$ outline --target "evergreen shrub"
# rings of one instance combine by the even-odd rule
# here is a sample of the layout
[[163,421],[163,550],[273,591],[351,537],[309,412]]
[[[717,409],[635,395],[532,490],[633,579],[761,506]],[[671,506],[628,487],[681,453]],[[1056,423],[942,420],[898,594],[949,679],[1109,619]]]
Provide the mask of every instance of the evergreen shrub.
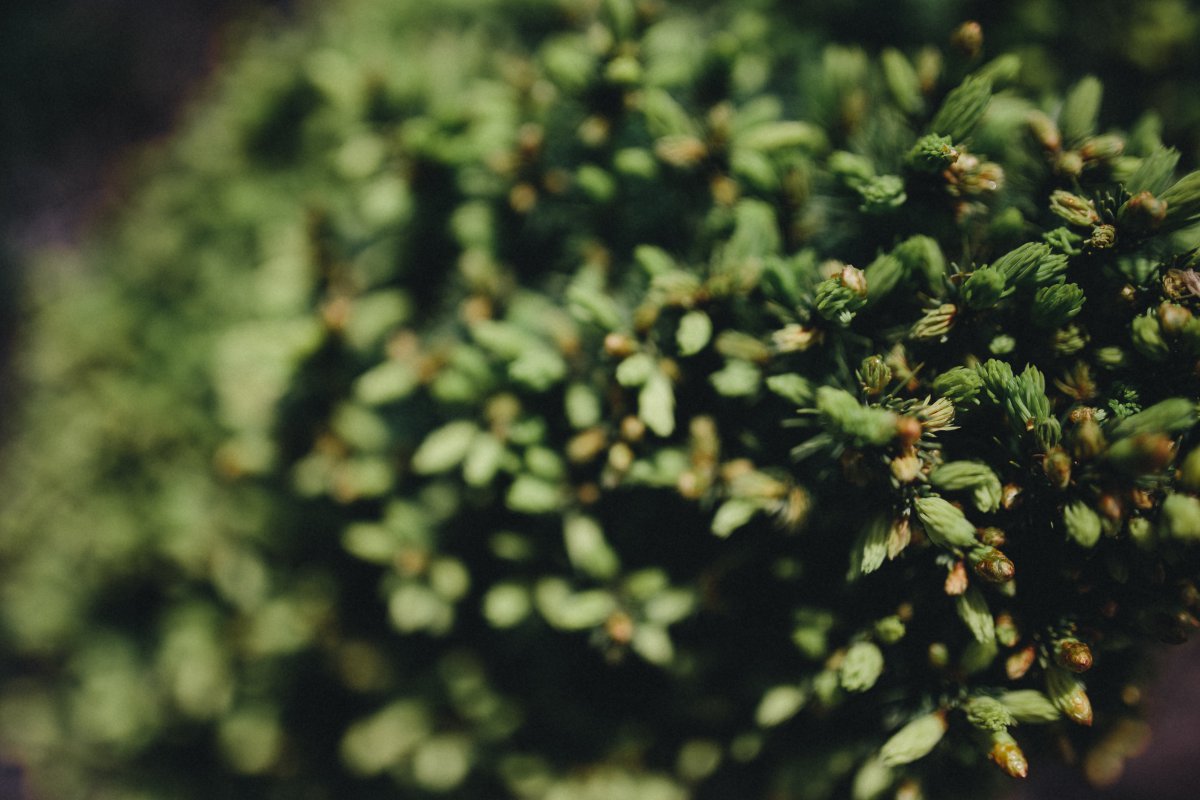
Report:
[[1182,175],[1152,113],[1121,131],[1102,128],[1103,86],[1086,75],[1050,93],[1010,54],[990,53],[975,24],[874,50],[828,41],[767,3],[710,7],[625,0],[514,0],[428,4],[401,1],[336,3],[286,34],[252,42],[184,129],[151,160],[137,196],[102,237],[37,265],[17,367],[24,403],[8,424],[0,515],[0,739],[46,798],[834,798],[977,798],[1065,752],[1103,784],[1145,737],[1137,706],[1153,642],[1181,642],[1196,625],[1200,544],[1198,173]]

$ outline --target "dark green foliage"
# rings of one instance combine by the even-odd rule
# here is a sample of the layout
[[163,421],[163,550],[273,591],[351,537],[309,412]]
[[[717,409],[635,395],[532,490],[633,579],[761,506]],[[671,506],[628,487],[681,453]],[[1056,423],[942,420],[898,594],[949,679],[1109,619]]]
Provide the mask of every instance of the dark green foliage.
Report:
[[1200,331],[1195,229],[1200,185],[1152,135],[1105,131],[1096,81],[1076,83],[1066,103],[1023,82],[1015,59],[981,60],[972,28],[953,37],[959,50],[816,48],[800,28],[768,10],[526,0],[430,5],[350,1],[301,31],[252,47],[191,125],[157,161],[135,206],[85,255],[88,271],[54,259],[34,286],[35,319],[19,363],[29,394],[5,458],[6,502],[0,515],[5,660],[0,735],[53,797],[389,797],[642,798],[983,796],[1004,777],[1037,768],[1052,737],[1065,737],[1085,759],[1121,757],[1149,642],[1182,640],[1196,619],[1200,526],[1195,432]]

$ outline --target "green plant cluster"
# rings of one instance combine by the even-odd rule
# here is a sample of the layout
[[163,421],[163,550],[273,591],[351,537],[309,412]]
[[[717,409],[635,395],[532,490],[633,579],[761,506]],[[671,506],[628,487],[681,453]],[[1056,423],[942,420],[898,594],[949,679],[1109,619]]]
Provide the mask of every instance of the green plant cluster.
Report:
[[1070,752],[1094,782],[1111,780],[1145,735],[1137,708],[1149,642],[1182,641],[1196,624],[1200,570],[1200,327],[1195,225],[1200,219],[1200,172],[1182,176],[1152,114],[1125,131],[1101,130],[1102,85],[1085,76],[1059,96],[1028,93],[1017,56],[987,57],[977,25],[959,28],[948,48],[823,46],[767,9],[708,9],[620,0],[343,4],[311,26],[258,44],[220,80],[215,100],[147,168],[152,175],[112,232],[82,254],[55,254],[39,266],[19,368],[27,397],[4,457],[0,541],[0,741],[48,797],[153,798],[833,798],[972,798],[1040,766],[1043,752]]

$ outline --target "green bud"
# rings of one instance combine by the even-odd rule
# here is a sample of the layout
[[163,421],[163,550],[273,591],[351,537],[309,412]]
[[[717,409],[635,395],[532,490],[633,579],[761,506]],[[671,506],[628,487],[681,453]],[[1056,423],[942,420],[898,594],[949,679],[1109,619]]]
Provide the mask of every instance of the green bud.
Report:
[[827,163],[829,170],[849,186],[857,186],[869,180],[875,176],[874,168],[870,160],[863,156],[845,151],[835,151],[829,155]]
[[1130,538],[1140,549],[1148,549],[1154,546],[1156,542],[1156,538],[1154,532],[1154,528],[1149,519],[1141,517],[1133,517],[1128,520],[1127,527]]
[[893,772],[876,756],[865,761],[860,767],[856,773],[851,786],[851,800],[875,800],[883,795],[891,786],[894,780]]
[[874,631],[875,635],[880,642],[886,645],[894,644],[902,639],[906,632],[906,626],[899,616],[893,615],[883,618],[877,621],[874,626]]
[[956,611],[978,642],[991,643],[995,641],[995,622],[984,596],[977,586],[970,585],[965,592],[956,598]]
[[1080,313],[1085,299],[1083,291],[1076,283],[1062,284],[1042,287],[1036,292],[1031,311],[1031,319],[1036,326],[1056,328],[1060,327]]
[[1017,723],[1036,724],[1052,722],[1060,718],[1061,714],[1049,697],[1037,690],[1026,689],[1006,692],[1000,695],[998,699],[1008,710]]
[[1003,613],[997,616],[995,626],[997,643],[1005,647],[1015,647],[1020,640],[1020,632],[1012,616],[1006,613]]
[[1071,225],[1082,227],[1090,227],[1100,221],[1092,202],[1064,190],[1056,190],[1051,194],[1050,210]]
[[1087,334],[1080,328],[1073,324],[1062,327],[1054,332],[1054,349],[1056,354],[1060,356],[1069,356],[1076,355],[1086,347],[1089,340]]
[[976,74],[991,78],[995,84],[1012,84],[1018,79],[1022,65],[1021,59],[1018,55],[1010,53],[1002,55],[990,61],[979,69]]
[[1079,152],[1074,150],[1065,150],[1058,153],[1055,157],[1053,162],[1055,171],[1059,174],[1066,177],[1074,179],[1078,179],[1082,173],[1084,165],[1083,159]]
[[1015,380],[1011,365],[1005,362],[994,359],[990,359],[977,367],[977,373],[981,380],[982,387],[993,403],[1002,403],[1009,390],[1009,385]]
[[1016,347],[1016,339],[1008,334],[998,334],[989,341],[987,346],[990,353],[994,355],[1004,355],[1012,353]]
[[998,258],[991,266],[1002,274],[1007,286],[1017,286],[1025,283],[1036,274],[1038,268],[1043,259],[1050,255],[1050,247],[1044,243],[1030,242],[1020,246]]
[[761,727],[772,727],[781,724],[791,718],[802,709],[808,698],[808,694],[799,687],[788,685],[779,685],[771,688],[763,696],[756,710],[755,721]]
[[1043,239],[1054,251],[1063,256],[1078,256],[1082,251],[1080,246],[1084,240],[1082,236],[1065,227],[1060,227],[1043,234]]
[[900,261],[908,275],[924,275],[927,289],[939,294],[945,272],[945,258],[936,240],[924,235],[918,235],[905,240],[891,252]]
[[958,159],[960,154],[958,150],[953,147],[953,143],[950,137],[933,134],[928,134],[919,138],[906,157],[907,166],[917,172],[934,173],[940,173],[955,163]]
[[1070,147],[1077,145],[1095,132],[1103,90],[1102,83],[1093,76],[1087,76],[1074,85],[1068,93],[1064,101],[1059,120],[1065,144]]
[[814,399],[814,391],[810,382],[802,376],[793,373],[769,376],[765,382],[768,390],[780,397],[793,403],[798,406],[808,406],[812,404]]
[[1059,282],[1066,273],[1069,263],[1068,255],[1059,253],[1053,253],[1041,259],[1033,275],[1032,282],[1038,285],[1044,285]]
[[897,415],[888,410],[863,406],[854,396],[843,390],[828,386],[821,386],[816,393],[816,406],[827,428],[844,438],[864,444],[882,445],[891,441],[897,434]]
[[992,82],[988,77],[967,76],[959,86],[949,92],[930,124],[930,131],[950,137],[954,141],[961,141],[967,137],[983,115],[991,99],[992,89]]
[[1031,133],[1041,147],[1050,152],[1057,152],[1061,149],[1062,141],[1061,133],[1056,122],[1044,113],[1036,110],[1028,114],[1027,121]]
[[860,576],[870,574],[881,567],[888,553],[888,541],[891,524],[887,515],[879,514],[868,522],[860,533],[851,551],[851,564],[846,580],[853,580]]
[[914,507],[926,533],[933,542],[944,548],[972,548],[977,544],[974,525],[966,519],[962,511],[944,499],[935,495],[914,500]]
[[1169,354],[1169,346],[1163,337],[1163,333],[1157,316],[1148,313],[1134,319],[1131,324],[1132,340],[1134,346],[1143,356],[1152,361],[1159,362],[1165,360]]
[[964,711],[969,722],[978,729],[990,732],[1001,731],[1012,725],[1016,724],[1013,714],[1000,700],[987,696],[976,696],[969,699],[964,706]]
[[1184,433],[1193,427],[1197,420],[1197,407],[1194,401],[1183,398],[1172,398],[1160,402],[1140,412],[1120,420],[1111,431],[1113,440],[1137,435],[1157,433],[1174,434]]
[[848,323],[855,313],[866,305],[867,297],[867,285],[864,273],[857,268],[846,266],[839,274],[820,283],[816,289],[815,300],[817,311],[826,319],[844,324]]
[[893,255],[885,254],[875,259],[864,271],[867,287],[867,305],[876,303],[891,292],[905,275],[905,268],[900,259]]
[[1094,352],[1096,363],[1102,367],[1111,369],[1123,367],[1127,360],[1125,352],[1120,348],[1112,346],[1097,348]]
[[892,378],[892,371],[881,356],[873,355],[864,359],[856,372],[856,376],[864,391],[869,395],[878,395],[884,391]]
[[1046,668],[1046,679],[1047,695],[1053,703],[1063,714],[1076,723],[1087,726],[1092,724],[1093,717],[1091,704],[1082,682],[1070,672],[1058,666],[1052,665]]
[[737,138],[738,146],[754,150],[768,152],[799,149],[811,153],[822,151],[827,147],[826,135],[822,129],[812,124],[800,121],[777,121],[756,125]]
[[1063,519],[1067,534],[1072,539],[1084,548],[1091,548],[1098,542],[1101,532],[1101,522],[1099,516],[1092,508],[1082,501],[1076,501],[1067,505],[1063,511]]
[[[1150,154],[1141,159],[1137,167],[1125,183],[1125,188],[1132,198],[1146,192],[1152,197],[1163,191],[1171,181],[1175,173],[1175,169],[1180,157],[1180,153],[1172,148],[1166,148],[1158,144]],[[1165,218],[1166,207],[1164,203],[1162,211]]]
[[1200,500],[1190,495],[1170,494],[1163,500],[1160,523],[1164,534],[1178,540],[1193,542],[1200,541]]
[[939,711],[916,718],[908,723],[893,735],[881,748],[880,757],[883,764],[890,767],[911,763],[927,755],[941,740],[947,728],[944,712]]
[[726,330],[719,335],[714,345],[718,353],[729,358],[758,363],[766,362],[770,356],[770,349],[757,338],[741,331],[731,330]]
[[1003,295],[1005,284],[1005,275],[997,269],[985,267],[977,270],[970,274],[962,286],[961,293],[966,304],[970,309],[979,310],[990,308],[996,305]]
[[1092,137],[1083,142],[1079,149],[1079,153],[1084,161],[1090,163],[1108,163],[1122,155],[1125,149],[1125,142],[1121,137],[1114,134],[1106,134]]
[[903,205],[907,198],[903,179],[894,175],[883,175],[870,178],[855,187],[862,200],[859,210],[871,214],[885,213]]
[[1192,492],[1200,492],[1200,446],[1191,450],[1180,466],[1179,488]]
[[883,654],[876,645],[870,642],[858,642],[847,649],[840,666],[840,681],[843,688],[850,692],[861,692],[869,690],[876,682],[882,673],[884,665]]
[[[1032,430],[1041,447],[1048,448],[1057,445],[1060,433],[1058,421],[1050,416],[1050,404],[1045,392],[1045,378],[1034,365],[1027,365],[1020,375],[1006,381],[1001,395],[1006,414],[1015,432],[1019,435]],[[989,361],[984,366],[993,363]]]
[[885,48],[880,55],[885,83],[895,103],[905,114],[912,115],[920,113],[925,105],[921,91],[920,80],[908,59],[899,51],[893,48]]
[[1166,203],[1156,197],[1148,191],[1142,191],[1129,198],[1119,209],[1117,219],[1122,226],[1138,231],[1148,232],[1158,229],[1166,218],[1168,208]]
[[1189,174],[1159,195],[1159,199],[1167,205],[1165,216],[1165,224],[1171,229],[1185,226],[1200,218],[1200,170]]
[[953,304],[942,304],[935,308],[927,309],[922,317],[911,329],[911,336],[916,339],[936,339],[946,335],[954,325],[958,311],[957,307]]
[[1001,497],[1001,483],[991,468],[981,462],[971,461],[956,461],[941,465],[931,473],[930,478],[932,485],[941,490],[948,491],[972,490],[974,504],[981,512],[988,513],[998,510]]
[[955,367],[940,375],[933,381],[934,392],[950,400],[956,405],[961,406],[972,402],[979,393],[983,385],[983,380],[975,369],[964,367]]

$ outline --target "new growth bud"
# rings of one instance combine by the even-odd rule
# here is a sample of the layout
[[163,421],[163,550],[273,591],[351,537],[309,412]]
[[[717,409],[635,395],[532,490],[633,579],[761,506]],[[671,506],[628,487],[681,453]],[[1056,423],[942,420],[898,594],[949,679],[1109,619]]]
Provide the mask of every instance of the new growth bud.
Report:
[[928,497],[918,498],[914,503],[915,510],[928,536],[934,543],[946,548],[972,548],[976,543],[975,526],[965,518],[961,510],[940,497],[933,495]]
[[1081,681],[1070,672],[1060,667],[1051,665],[1046,670],[1046,678],[1047,694],[1058,710],[1073,721],[1081,725],[1090,726],[1093,720],[1092,706]]
[[1028,765],[1027,760],[1016,740],[1005,730],[992,733],[992,745],[988,757],[1011,777],[1025,778],[1028,773]]
[[944,712],[939,711],[919,717],[909,722],[893,735],[883,746],[880,751],[880,758],[885,765],[894,767],[913,762],[927,755],[941,740],[947,729],[947,724]]
[[886,388],[892,378],[892,371],[881,356],[875,355],[864,359],[856,372],[856,376],[865,393],[872,396],[881,394]]
[[970,556],[974,570],[980,577],[992,583],[1002,584],[1012,580],[1015,575],[1015,567],[1012,561],[1000,551],[994,548],[986,547],[972,549]]
[[1050,210],[1071,225],[1082,227],[1090,227],[1100,220],[1091,202],[1064,190],[1055,190],[1051,196]]
[[1074,673],[1084,673],[1092,667],[1093,659],[1091,649],[1083,642],[1073,637],[1056,641],[1053,646],[1053,653],[1056,664]]
[[968,276],[961,289],[963,299],[968,308],[975,310],[981,310],[993,307],[998,303],[1003,295],[1005,286],[1005,275],[995,268],[980,268]]

